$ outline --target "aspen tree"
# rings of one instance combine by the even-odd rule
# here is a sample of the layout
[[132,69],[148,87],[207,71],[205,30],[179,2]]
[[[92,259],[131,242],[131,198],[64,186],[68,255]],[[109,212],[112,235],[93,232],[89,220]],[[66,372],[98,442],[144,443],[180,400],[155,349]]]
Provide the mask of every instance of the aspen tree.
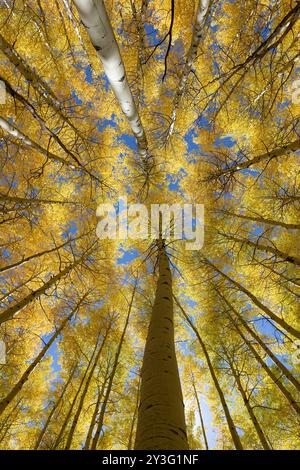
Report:
[[31,67],[9,43],[1,33],[0,35],[0,48],[3,52],[22,75],[44,99],[46,103],[54,109],[62,119],[64,121],[74,130],[76,134],[82,138],[79,132],[72,122],[68,115],[64,111],[64,107],[61,102],[59,97],[57,97],[46,81]]
[[158,254],[158,266],[159,272],[156,291],[145,348],[141,376],[141,387],[135,446],[136,450],[162,449],[183,450],[188,449],[188,445],[184,412],[184,406],[174,342],[174,319],[172,289],[172,277],[169,262],[164,243],[160,235],[157,246]]
[[76,260],[72,263],[70,263],[63,269],[58,273],[54,275],[40,287],[19,301],[14,305],[8,308],[0,314],[0,324],[9,320],[11,320],[25,307],[45,293],[48,289],[55,286],[57,282],[64,278],[68,274],[81,263],[84,261],[91,252],[93,247],[97,241]]
[[93,432],[95,428],[98,413],[100,406],[102,398],[103,399],[107,382],[109,378],[110,366],[110,362],[108,361],[107,367],[103,379],[101,387],[100,388],[98,384],[97,396],[97,400],[94,409],[92,417],[90,423],[84,446],[85,451],[86,450],[90,449],[90,447],[93,435]]
[[243,448],[241,441],[232,418],[223,392],[221,388],[214,369],[213,365],[206,347],[196,327],[192,321],[188,316],[176,297],[175,296],[175,301],[182,313],[185,319],[194,332],[198,340],[204,355],[213,381],[219,396],[223,409],[231,436],[236,450],[242,450]]
[[129,436],[128,441],[127,450],[132,450],[133,448],[133,437],[136,423],[138,414],[139,403],[140,399],[140,376],[139,378],[136,396],[136,402],[133,413],[131,422]]
[[73,378],[75,373],[78,366],[77,362],[72,369],[67,380],[64,385],[62,390],[61,393],[58,398],[55,402],[39,434],[35,445],[34,450],[37,450],[40,446],[44,435],[54,415],[63,399],[68,388]]
[[277,227],[277,226],[282,227],[288,230],[296,230],[300,229],[300,224],[286,223],[280,220],[275,220],[268,218],[254,215],[256,214],[250,215],[249,215],[233,212],[229,210],[226,209],[221,211],[222,214],[227,215],[245,220],[249,220],[250,221],[272,226]]
[[97,365],[104,346],[107,340],[111,327],[111,321],[107,326],[101,342],[97,353],[95,356],[94,362],[87,377],[75,414],[73,418],[71,426],[69,432],[66,444],[65,449],[70,449],[78,420],[79,420],[87,393],[92,379]]
[[78,398],[84,385],[86,379],[93,363],[94,358],[99,344],[99,340],[101,339],[101,332],[103,325],[101,324],[95,343],[94,347],[91,354],[86,367],[79,383],[78,387],[69,407],[68,411],[63,421],[62,425],[58,434],[55,440],[53,447],[55,449],[61,447],[61,442],[64,437],[65,431],[68,426],[75,406]]
[[53,253],[69,245],[73,242],[78,240],[87,235],[88,234],[83,234],[75,238],[71,238],[65,242],[61,244],[47,250],[44,250],[38,253],[35,253],[31,255],[26,257],[24,255],[22,258],[15,262],[0,268],[0,273],[3,273],[11,270],[18,267],[23,266],[27,263],[35,259],[48,254]]
[[193,28],[192,37],[191,43],[187,54],[181,75],[180,80],[176,93],[173,104],[173,110],[171,116],[171,121],[167,136],[168,140],[173,133],[176,120],[177,112],[181,100],[184,94],[190,72],[194,61],[195,61],[199,44],[204,35],[204,29],[205,21],[207,17],[211,1],[212,0],[199,0],[195,19]]
[[96,450],[97,446],[100,436],[102,430],[105,413],[108,402],[111,392],[115,376],[119,363],[119,359],[124,341],[129,322],[132,309],[137,286],[138,278],[136,278],[132,293],[132,296],[128,308],[128,312],[125,321],[124,325],[115,356],[111,371],[109,377],[107,387],[105,392],[103,401],[97,421],[96,430],[91,443],[91,449]]
[[0,117],[0,126],[2,129],[21,141],[25,145],[32,147],[40,153],[53,160],[61,163],[71,169],[79,169],[89,176],[94,180],[98,181],[99,179],[80,161],[79,156],[67,147],[58,134],[49,127],[44,119],[29,101],[16,91],[8,81],[4,77],[0,76],[0,80],[5,84],[6,91],[13,99],[18,101],[25,106],[25,107],[39,123],[42,129],[45,129],[49,135],[49,139],[53,139],[63,151],[72,161],[68,161],[50,152],[48,148],[45,149],[25,135],[13,125],[9,123],[4,119]]
[[84,300],[87,294],[77,303],[77,304],[71,312],[64,320],[59,327],[52,336],[50,340],[47,342],[43,348],[23,374],[22,376],[13,388],[8,394],[0,403],[0,414],[2,414],[5,409],[11,402],[22,388],[28,379],[32,372],[41,361],[51,346],[64,329],[66,325],[71,319],[78,310],[81,304]]
[[212,173],[208,178],[210,180],[216,180],[221,177],[227,176],[231,176],[236,173],[246,169],[250,168],[255,165],[258,165],[267,161],[268,163],[274,159],[284,156],[289,156],[295,152],[300,149],[300,140],[298,139],[290,143],[274,149],[267,152],[241,162],[234,163],[233,165],[231,164],[229,168]]
[[22,398],[20,398],[20,399],[16,401],[16,403],[10,412],[3,421],[3,423],[0,430],[0,443],[4,440],[11,427],[12,427],[17,416],[19,412],[19,408],[21,404],[22,400]]
[[194,394],[197,404],[199,415],[201,425],[201,429],[205,445],[206,450],[209,450],[208,444],[207,437],[204,424],[200,401],[196,388],[194,376],[192,373],[192,382]]
[[118,102],[129,123],[138,145],[138,151],[146,168],[150,157],[148,150],[148,142],[127,80],[125,69],[118,45],[103,1],[101,0],[73,0],[76,6],[81,20],[101,61],[110,84]]
[[[216,289],[219,295],[224,301],[227,305],[232,313],[236,316],[236,320],[242,324],[245,329],[250,335],[264,351],[272,360],[280,370],[283,375],[294,385],[296,389],[300,392],[300,385],[299,381],[295,378],[288,368],[282,363],[260,337],[248,324],[244,319],[227,299],[222,295],[218,289]],[[235,325],[235,321],[230,312],[226,312],[226,313],[231,322]]]
[[274,246],[265,245],[264,243],[254,242],[250,240],[234,236],[234,235],[222,233],[222,236],[228,239],[241,244],[252,247],[256,250],[271,254],[282,259],[283,260],[296,265],[300,266],[300,259],[296,256],[290,255],[281,251]]
[[31,198],[16,196],[12,196],[8,195],[0,194],[0,201],[3,201],[3,203],[10,203],[23,204],[26,206],[31,205],[54,204],[62,204],[60,205],[66,204],[77,205],[78,203],[74,201],[64,201],[47,199]]
[[146,16],[149,0],[142,0],[141,8],[139,14],[135,5],[135,2],[131,0],[131,7],[136,29],[137,34],[138,38],[138,53],[137,76],[137,86],[138,88],[137,97],[138,95],[137,104],[138,111],[142,100],[142,94],[144,82],[143,72],[144,58],[144,53],[145,55],[144,48],[146,47],[145,38],[144,24],[146,21]]
[[[0,127],[15,138],[19,140],[21,145],[32,147],[34,149],[39,153],[47,158],[63,165],[73,170],[80,170],[88,175],[94,180],[102,184],[101,179],[96,176],[87,169],[78,159],[73,153],[71,156],[74,161],[75,159],[75,164],[71,162],[66,160],[59,156],[44,148],[24,134],[14,126],[5,120],[4,118],[0,117]],[[67,151],[68,155],[71,152]],[[63,148],[65,146],[62,144]]]
[[295,410],[298,415],[300,415],[300,407],[295,399],[290,392],[272,370],[261,357],[252,344],[246,337],[242,332],[239,326],[234,322],[234,327],[241,337],[247,346],[254,357],[274,383],[279,389],[288,401],[293,409]]
[[262,428],[259,423],[252,407],[249,402],[249,398],[246,393],[244,389],[242,384],[240,375],[227,351],[224,352],[226,359],[228,362],[239,391],[241,394],[244,403],[257,434],[258,437],[264,450],[272,450],[269,444]]
[[[50,159],[54,161],[68,166],[68,162],[59,156],[56,155],[40,146],[39,144],[33,141],[14,126],[5,120],[4,118],[0,117],[0,125],[3,130],[7,132],[15,138],[17,138],[20,142],[20,143],[33,148],[43,155]],[[75,167],[71,164],[71,168]]]
[[251,301],[277,324],[289,333],[296,337],[296,338],[300,339],[300,332],[296,329],[290,325],[284,320],[274,313],[264,304],[253,294],[249,290],[222,271],[214,265],[210,261],[206,259],[205,261],[208,265],[212,267],[214,271],[221,275],[225,279],[226,279],[239,290],[247,295],[251,300]]

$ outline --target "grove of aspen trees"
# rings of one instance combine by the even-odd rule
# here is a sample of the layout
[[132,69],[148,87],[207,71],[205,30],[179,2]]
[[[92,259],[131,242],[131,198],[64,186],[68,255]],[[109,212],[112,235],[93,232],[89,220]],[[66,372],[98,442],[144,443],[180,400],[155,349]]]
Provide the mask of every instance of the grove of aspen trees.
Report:
[[[296,450],[300,443],[300,162],[300,0],[0,0],[0,429],[0,450]],[[117,208],[121,197],[150,211],[155,204],[202,205],[204,214],[202,247],[188,250],[189,239],[166,235],[160,214],[158,236],[130,237],[98,237],[99,207],[105,203]]]

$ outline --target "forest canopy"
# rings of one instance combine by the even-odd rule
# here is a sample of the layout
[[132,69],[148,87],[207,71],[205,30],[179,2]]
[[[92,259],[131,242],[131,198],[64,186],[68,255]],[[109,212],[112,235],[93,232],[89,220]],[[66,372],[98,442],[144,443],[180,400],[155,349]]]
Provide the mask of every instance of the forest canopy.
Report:
[[[0,258],[0,449],[74,449],[265,449],[298,449],[300,440],[300,331],[299,308],[300,286],[300,220],[299,123],[300,95],[299,0],[0,0]],[[126,196],[129,204],[143,204],[148,210],[154,204],[200,204],[204,206],[204,245],[199,249],[187,250],[185,240],[160,236],[143,239],[98,239],[96,208]]]

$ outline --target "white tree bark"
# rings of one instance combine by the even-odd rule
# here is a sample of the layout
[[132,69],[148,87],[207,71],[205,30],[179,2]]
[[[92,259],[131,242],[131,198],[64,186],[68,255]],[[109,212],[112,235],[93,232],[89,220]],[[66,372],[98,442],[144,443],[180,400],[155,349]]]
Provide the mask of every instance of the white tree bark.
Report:
[[75,166],[71,164],[62,158],[57,155],[55,155],[49,151],[45,149],[35,142],[33,141],[19,130],[7,121],[0,116],[0,128],[20,141],[20,143],[33,148],[45,156],[57,162],[68,166],[73,169],[75,169]]
[[29,66],[26,61],[22,59],[18,52],[8,43],[2,34],[0,34],[0,48],[4,53],[10,61],[20,72],[26,79],[45,99],[49,105],[53,106],[57,110],[61,109],[61,105],[59,101],[54,94],[44,79],[38,76],[34,69]]
[[76,5],[80,18],[103,65],[105,73],[123,112],[128,120],[138,145],[138,152],[145,162],[148,158],[148,145],[146,137],[127,79],[124,65],[116,39],[105,8],[103,0],[74,0],[74,4]]
[[85,52],[85,48],[83,39],[77,26],[76,21],[73,14],[68,0],[62,0],[66,11],[68,15],[68,17],[72,24],[76,34],[83,49]]
[[177,115],[177,110],[180,102],[185,90],[186,85],[193,63],[196,59],[198,47],[201,39],[203,35],[202,31],[205,24],[206,19],[211,1],[212,0],[199,0],[199,3],[194,24],[191,43],[188,51],[186,60],[183,71],[181,76],[179,85],[174,99],[173,110],[171,116],[171,122],[167,136],[167,141],[173,132]]
[[32,87],[43,97],[47,104],[53,108],[58,116],[71,127],[76,134],[76,137],[80,138],[84,146],[86,147],[86,140],[72,122],[65,109],[65,106],[61,98],[56,96],[46,81],[40,76],[36,70],[27,63],[16,50],[14,45],[9,44],[2,34],[0,32],[0,49]]
[[0,126],[3,130],[21,141],[25,144],[29,146],[32,146],[32,144],[31,140],[27,137],[20,131],[17,129],[7,121],[0,117]]
[[136,77],[137,89],[137,101],[136,103],[138,111],[140,105],[142,101],[142,97],[144,85],[144,78],[143,69],[145,49],[146,37],[146,33],[144,28],[144,24],[146,21],[147,9],[149,0],[142,0],[140,12],[138,12],[135,4],[134,0],[130,0],[133,19],[135,24],[136,32],[138,40],[137,49],[137,54],[138,56]]

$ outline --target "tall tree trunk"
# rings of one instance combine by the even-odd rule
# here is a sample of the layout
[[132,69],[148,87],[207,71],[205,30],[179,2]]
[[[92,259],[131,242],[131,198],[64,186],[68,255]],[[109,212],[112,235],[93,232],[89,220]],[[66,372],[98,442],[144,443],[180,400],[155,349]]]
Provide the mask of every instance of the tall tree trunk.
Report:
[[300,224],[285,223],[285,222],[262,217],[263,216],[248,215],[237,213],[233,211],[227,210],[221,210],[216,212],[221,212],[222,214],[231,216],[246,220],[251,220],[249,221],[257,222],[262,224],[269,225],[276,227],[278,226],[290,230],[300,229]]
[[24,105],[25,107],[39,123],[42,129],[47,131],[50,137],[60,146],[62,150],[80,166],[82,166],[80,161],[79,161],[77,156],[71,151],[70,151],[62,141],[57,133],[52,130],[46,123],[39,113],[31,103],[13,88],[13,87],[5,78],[0,75],[0,80],[4,82],[6,91],[10,94],[13,99],[18,101]]
[[[57,274],[53,276],[39,288],[29,294],[24,298],[11,307],[7,308],[4,312],[0,314],[0,324],[12,319],[18,313],[25,307],[45,293],[48,289],[52,287],[60,280],[65,276],[73,269],[81,263],[88,255],[91,251],[91,247],[81,256],[81,257],[72,263],[68,265],[62,270]],[[95,246],[96,241],[92,246]]]
[[4,399],[0,401],[0,416],[6,408],[11,402],[14,398],[21,390],[32,372],[41,361],[44,357],[47,352],[56,339],[61,333],[66,325],[71,319],[77,311],[83,301],[87,295],[86,293],[77,304],[71,312],[63,321],[60,326],[52,336],[50,340],[45,345],[41,351],[27,368],[19,380],[16,384]]
[[74,205],[78,205],[79,203],[71,201],[64,201],[48,199],[29,198],[17,196],[11,196],[3,194],[0,193],[0,201],[6,202],[10,202],[18,204],[23,204],[27,207],[31,205],[54,204],[62,205],[67,204]]
[[[297,21],[299,16],[299,10],[300,6],[298,1],[294,8],[288,11],[288,13],[284,16],[280,22],[264,41],[243,61],[237,64],[227,73],[223,73],[214,80],[223,79],[222,83],[214,94],[216,97],[221,88],[228,88],[227,83],[238,73],[238,77],[236,81],[231,87],[230,91],[227,91],[226,97],[221,106],[221,109],[232,94],[251,68],[269,52],[273,49],[274,50],[281,44],[288,33],[291,32],[293,27]],[[240,169],[237,165],[236,170]]]
[[83,408],[85,399],[92,379],[94,375],[94,372],[99,360],[102,351],[105,344],[111,328],[111,321],[106,329],[101,343],[97,353],[93,364],[91,368],[83,389],[76,412],[73,418],[71,428],[70,428],[65,449],[67,450],[71,448],[72,441],[76,428],[79,419]]
[[182,313],[185,319],[194,332],[197,338],[207,362],[208,367],[214,384],[219,396],[225,416],[230,433],[236,450],[244,450],[239,436],[237,432],[236,427],[232,418],[228,407],[226,401],[225,397],[218,380],[212,363],[206,347],[196,327],[181,305],[177,298],[174,296],[175,301]]
[[48,428],[48,427],[55,412],[58,408],[63,399],[68,387],[72,380],[76,371],[77,367],[77,362],[72,369],[68,379],[65,384],[60,395],[59,395],[58,399],[54,404],[46,420],[44,425],[39,434],[35,445],[34,450],[38,449],[41,443],[45,433]]
[[282,383],[272,370],[264,361],[256,350],[252,344],[246,337],[241,330],[237,324],[233,320],[233,324],[236,330],[251,352],[257,361],[262,367],[265,371],[269,377],[279,389],[285,397],[297,414],[300,415],[300,407],[289,391]]
[[[263,350],[272,360],[280,370],[283,375],[294,385],[300,393],[300,383],[293,375],[289,370],[276,356],[259,336],[248,324],[236,309],[232,305],[226,298],[226,297],[222,295],[218,289],[216,289],[218,294],[225,302],[231,311],[234,313],[238,320],[243,326],[246,330],[259,345]],[[227,316],[234,325],[235,322],[230,313],[227,311]]]
[[192,34],[192,38],[191,42],[183,69],[178,87],[175,96],[173,103],[173,110],[171,116],[171,120],[167,135],[167,139],[169,139],[173,132],[176,120],[178,107],[183,96],[186,88],[188,78],[192,68],[192,66],[197,56],[198,47],[201,39],[203,38],[203,31],[208,13],[210,4],[210,0],[199,0],[197,11]]
[[104,395],[106,385],[109,378],[110,361],[108,363],[102,385],[100,389],[98,387],[98,391],[97,400],[91,420],[88,432],[84,446],[84,449],[87,450],[90,448],[91,440],[92,440],[93,432],[95,428],[97,416],[98,414],[101,401]]
[[135,450],[188,450],[188,445],[183,400],[174,342],[174,319],[172,289],[172,277],[168,259],[163,242],[160,237],[158,244],[158,260],[159,274],[153,308],[145,347],[143,363],[141,374],[141,397],[138,416],[135,446]]
[[66,428],[70,421],[71,416],[76,403],[77,399],[80,394],[84,384],[86,378],[92,364],[98,347],[101,331],[101,326],[89,361],[83,374],[81,379],[77,390],[74,396],[70,406],[67,414],[66,415],[62,425],[59,433],[57,436],[53,446],[53,449],[57,449],[63,437]]
[[[74,140],[80,139],[83,146],[87,149],[87,140],[75,126],[65,111],[61,99],[55,96],[49,85],[41,78],[33,68],[29,66],[26,62],[11,45],[7,41],[0,33],[0,49],[23,76],[30,85],[36,90],[49,106],[51,106],[56,112],[57,116],[65,122],[75,132]],[[74,165],[44,149],[8,123],[0,117],[0,127],[21,140],[22,143],[34,148],[47,157],[66,165],[73,169],[78,168],[99,184],[105,186],[104,182],[97,176],[88,170],[73,154],[78,165]]]
[[219,274],[225,279],[227,280],[233,285],[240,291],[246,294],[257,307],[261,310],[278,325],[296,338],[300,339],[300,332],[274,313],[265,305],[253,294],[249,290],[229,276],[221,270],[206,258],[202,256],[202,257],[206,264],[210,266],[213,270]]
[[71,164],[61,157],[40,146],[40,145],[32,140],[22,132],[13,125],[4,119],[5,118],[0,117],[0,127],[6,132],[14,137],[14,138],[19,140],[21,145],[30,147],[34,149],[42,155],[44,155],[48,160],[48,158],[58,163],[69,166],[73,169],[75,168],[74,164]]
[[206,433],[203,418],[199,397],[196,389],[195,382],[193,374],[192,375],[192,382],[194,393],[195,398],[197,403],[199,416],[200,420],[202,433],[204,440],[206,450],[209,450],[209,448]]
[[[269,265],[267,266],[260,260],[259,263],[261,265],[268,268],[269,271],[288,282],[298,287],[300,287],[300,283],[297,277],[294,278],[294,279],[287,276],[282,272],[277,271],[274,269]],[[294,295],[298,297],[299,297],[299,294],[297,294],[291,290],[287,287],[286,288],[286,283],[282,283],[283,287],[285,288],[289,291]],[[296,277],[296,272],[295,275]]]
[[75,238],[72,238],[61,244],[56,246],[53,248],[36,253],[26,257],[24,255],[22,258],[15,262],[0,268],[0,273],[4,273],[14,268],[22,266],[28,262],[40,257],[54,252],[70,244],[74,241],[77,241],[90,233],[91,232],[87,232],[89,233],[83,234]]
[[72,10],[69,4],[69,0],[62,0],[64,5],[64,7],[71,22],[75,31],[81,46],[84,51],[88,59],[88,53],[85,46],[83,39],[77,26],[77,23],[72,11]]
[[241,243],[242,245],[246,245],[254,248],[254,251],[261,251],[265,253],[272,254],[279,258],[292,264],[300,266],[300,258],[288,254],[283,252],[278,249],[274,245],[266,245],[243,238],[236,237],[232,235],[224,233],[221,234],[226,238],[235,242]]
[[[58,0],[55,0],[55,2],[56,8],[58,13],[63,27],[64,33],[64,37],[66,38],[68,50],[72,58],[73,62],[73,63],[76,67],[77,61],[73,50],[73,46],[69,37],[68,30],[66,24],[66,19],[64,15],[64,12],[60,9],[64,8],[66,11],[66,7],[61,6]],[[76,33],[78,30],[77,25],[75,23],[75,27]],[[83,40],[81,44],[82,46],[83,44]],[[80,37],[82,40],[81,36]]]
[[20,412],[19,407],[24,397],[20,397],[22,398],[18,399],[13,407],[7,415],[1,424],[0,431],[0,443],[4,440],[9,430],[12,426],[19,412]]
[[29,66],[26,62],[7,41],[0,33],[0,49],[7,57],[11,62],[19,71],[30,84],[38,91],[40,95],[44,97],[47,103],[52,106],[57,110],[61,110],[61,105],[59,100],[54,94],[47,83],[37,74],[34,69]]
[[70,119],[66,114],[64,110],[64,106],[62,104],[62,100],[54,94],[47,82],[28,64],[26,62],[14,48],[14,47],[9,44],[2,34],[0,34],[0,49],[26,80],[39,94],[44,99],[46,103],[54,109],[59,117],[69,125],[75,132],[78,137],[84,142],[85,140],[81,135]]
[[136,401],[134,410],[131,422],[129,436],[128,441],[127,450],[133,450],[133,440],[134,430],[138,414],[139,403],[140,399],[140,379],[139,379],[137,391],[136,396]]
[[262,429],[256,417],[252,407],[250,404],[249,399],[242,385],[239,373],[237,372],[231,359],[227,353],[225,352],[228,362],[239,391],[242,397],[245,406],[248,412],[251,421],[255,429],[260,442],[264,450],[272,450]]
[[229,175],[230,176],[239,171],[250,168],[251,166],[259,164],[263,162],[270,161],[274,159],[285,155],[288,156],[300,149],[300,139],[299,139],[290,143],[274,149],[247,160],[243,162],[238,162],[223,170],[217,171],[207,178],[209,180],[215,180],[223,176]]
[[[73,163],[62,158],[54,154],[47,149],[44,148],[32,140],[11,124],[2,118],[0,118],[0,127],[14,137],[19,139],[24,144],[33,148],[48,158],[67,166],[68,167],[73,170],[81,171],[87,175],[92,179],[102,183],[102,181],[90,171],[86,167],[80,160],[77,155],[68,148],[59,137],[59,135],[50,128],[31,103],[14,89],[7,80],[0,76],[0,79],[5,83],[6,91],[11,95],[14,100],[17,100],[25,106],[25,107],[39,123],[43,131],[46,130],[50,138],[54,140],[69,158],[73,160]],[[49,145],[50,147],[50,140]]]
[[105,73],[118,102],[130,125],[138,145],[138,150],[143,162],[147,167],[149,157],[148,150],[148,143],[127,79],[124,65],[114,33],[103,1],[101,0],[88,1],[84,0],[73,0],[76,6],[81,20],[103,65]]
[[138,38],[137,55],[138,55],[137,66],[137,75],[136,79],[137,95],[137,108],[139,111],[139,107],[142,101],[143,83],[143,70],[145,47],[146,47],[145,40],[146,35],[145,32],[145,27],[147,8],[149,0],[142,0],[141,11],[138,14],[134,0],[130,0],[133,18],[135,25]]
[[91,448],[93,450],[97,449],[97,446],[103,426],[106,409],[112,388],[114,379],[117,369],[119,363],[119,359],[121,352],[127,329],[129,322],[131,312],[135,294],[137,285],[138,279],[136,278],[132,294],[131,301],[130,301],[127,315],[124,326],[118,346],[115,357],[111,373],[109,379],[108,384],[103,401],[98,419],[96,431],[92,441]]

